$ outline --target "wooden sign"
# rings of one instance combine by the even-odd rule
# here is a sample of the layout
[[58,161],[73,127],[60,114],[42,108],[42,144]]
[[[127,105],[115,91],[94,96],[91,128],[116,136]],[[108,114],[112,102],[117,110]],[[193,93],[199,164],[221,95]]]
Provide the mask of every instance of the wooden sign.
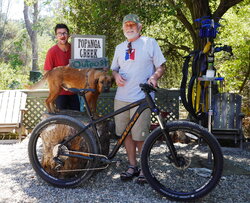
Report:
[[70,66],[74,68],[81,68],[79,69],[88,68],[107,68],[108,66],[108,59],[105,57],[101,58],[87,59],[70,59]]
[[105,56],[105,36],[101,35],[72,35],[72,44],[70,66],[71,66],[75,68],[104,68],[108,67],[108,60]]

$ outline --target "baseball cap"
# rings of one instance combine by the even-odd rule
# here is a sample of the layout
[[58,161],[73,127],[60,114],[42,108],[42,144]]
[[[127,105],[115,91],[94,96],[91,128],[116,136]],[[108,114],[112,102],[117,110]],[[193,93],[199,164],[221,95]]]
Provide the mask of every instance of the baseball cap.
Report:
[[138,16],[134,14],[130,14],[126,15],[123,19],[123,24],[129,21],[131,21],[137,23],[141,23]]

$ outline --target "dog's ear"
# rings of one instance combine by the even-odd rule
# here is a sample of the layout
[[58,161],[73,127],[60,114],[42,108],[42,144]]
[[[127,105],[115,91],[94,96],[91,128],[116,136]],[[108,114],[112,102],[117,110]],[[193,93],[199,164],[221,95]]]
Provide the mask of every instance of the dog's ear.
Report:
[[94,83],[97,84],[98,84],[100,76],[104,73],[102,71],[96,70],[94,76]]
[[97,85],[99,80],[99,78],[98,78],[94,80],[94,84]]

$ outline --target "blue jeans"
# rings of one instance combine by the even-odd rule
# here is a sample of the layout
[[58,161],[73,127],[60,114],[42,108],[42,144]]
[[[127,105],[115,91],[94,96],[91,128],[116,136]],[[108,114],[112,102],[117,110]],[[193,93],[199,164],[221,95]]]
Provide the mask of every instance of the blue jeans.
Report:
[[61,110],[66,109],[71,110],[75,110],[80,111],[80,104],[79,100],[78,95],[59,95],[56,100],[56,105],[57,109]]

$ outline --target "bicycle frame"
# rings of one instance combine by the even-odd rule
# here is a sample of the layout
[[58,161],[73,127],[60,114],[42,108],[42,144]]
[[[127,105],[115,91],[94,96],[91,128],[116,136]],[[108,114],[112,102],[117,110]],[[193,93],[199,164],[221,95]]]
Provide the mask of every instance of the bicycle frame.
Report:
[[[85,103],[85,107],[90,120],[89,124],[87,125],[80,131],[69,139],[63,142],[62,142],[60,146],[64,145],[69,142],[77,136],[78,136],[87,129],[92,128],[96,136],[98,136],[98,132],[96,128],[96,124],[121,113],[128,110],[133,108],[139,106],[127,125],[121,136],[118,140],[115,146],[112,151],[111,151],[107,157],[108,159],[112,159],[116,154],[126,138],[137,120],[141,114],[145,109],[149,108],[148,101],[154,103],[150,95],[147,95],[146,98],[137,101],[123,107],[113,112],[96,119],[93,118],[93,114],[91,112],[88,104],[86,100],[85,93],[81,93],[83,94],[79,94],[83,97]],[[78,155],[70,155],[64,154],[62,155],[69,156],[80,156]],[[159,109],[155,109],[154,111],[157,115],[157,110]],[[162,126],[163,121],[158,121],[160,122]],[[153,106],[156,108],[156,106],[154,105]],[[147,98],[147,96],[149,97],[151,98]]]
[[[165,123],[161,115],[160,116],[160,111],[156,106],[151,96],[148,91],[144,91],[145,93],[145,98],[134,102],[119,109],[113,112],[96,119],[93,118],[93,114],[91,112],[88,104],[86,100],[85,93],[80,93],[84,100],[87,113],[90,119],[90,123],[84,127],[81,131],[71,137],[67,140],[61,143],[60,147],[64,145],[69,142],[77,136],[78,136],[83,132],[91,127],[92,127],[93,131],[97,137],[98,140],[98,132],[96,128],[96,124],[103,121],[107,119],[115,116],[123,112],[138,106],[137,110],[136,111],[133,115],[122,134],[120,139],[116,142],[116,144],[112,150],[108,155],[107,158],[105,155],[101,155],[102,159],[104,157],[109,160],[110,160],[115,157],[115,156],[118,151],[131,130],[137,120],[141,114],[145,109],[150,108],[152,113],[153,112],[154,112],[158,121],[163,134],[164,134],[165,140],[170,151],[171,151],[172,159],[177,166],[179,166],[177,155],[175,148],[171,139],[165,126]],[[62,154],[60,155],[66,156],[82,158],[89,159],[93,159],[97,157],[100,157],[100,154],[94,154],[74,152],[77,154]]]
[[144,92],[145,94],[145,98],[134,102],[119,109],[113,112],[96,119],[93,118],[93,114],[91,112],[85,96],[85,93],[83,92],[80,93],[84,100],[87,113],[90,119],[90,123],[81,130],[81,131],[74,135],[69,139],[63,142],[59,147],[59,148],[69,142],[77,136],[78,136],[83,132],[91,127],[92,127],[94,133],[99,142],[98,132],[96,128],[96,124],[103,121],[107,119],[115,116],[123,112],[138,106],[138,107],[130,120],[122,134],[120,139],[116,143],[112,151],[107,156],[98,154],[80,153],[76,151],[75,154],[60,154],[66,156],[82,158],[89,159],[93,159],[97,157],[101,157],[110,160],[115,157],[115,156],[118,151],[131,130],[137,120],[141,114],[145,109],[150,108],[151,112],[155,113],[166,142],[172,155],[172,159],[177,167],[179,164],[177,154],[173,143],[170,137],[166,128],[165,123],[161,115],[160,116],[160,111],[155,104],[150,94],[150,90],[145,88]]

